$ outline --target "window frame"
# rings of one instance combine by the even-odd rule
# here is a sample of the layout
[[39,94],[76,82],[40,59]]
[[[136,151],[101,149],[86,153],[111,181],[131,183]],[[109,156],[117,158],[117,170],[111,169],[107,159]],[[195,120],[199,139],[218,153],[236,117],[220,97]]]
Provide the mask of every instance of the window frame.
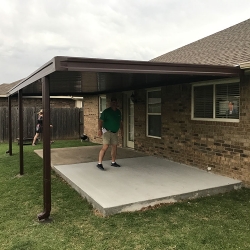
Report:
[[[204,121],[209,121],[226,122],[230,122],[239,123],[240,121],[240,111],[239,114],[239,118],[237,119],[220,118],[216,118],[216,85],[223,84],[238,83],[239,85],[239,107],[240,105],[240,78],[231,78],[233,79],[215,80],[203,82],[195,83],[192,84],[192,89],[191,108],[191,120]],[[213,85],[213,118],[195,118],[194,115],[194,88],[198,86],[207,86],[209,85]]]
[[[99,110],[99,115],[103,112],[101,104],[101,100],[103,99],[107,100],[106,95],[99,95],[99,99],[98,99],[99,101],[98,110],[99,108],[98,112]],[[107,102],[106,105],[105,110],[107,106]]]
[[[150,92],[154,92],[159,91],[161,94],[161,88],[154,88],[152,89],[147,89],[146,98],[146,136],[149,137],[159,139],[163,138],[161,137],[162,135],[162,130],[161,132],[161,136],[160,137],[151,135],[148,134],[149,128],[149,123],[148,125],[149,119],[149,114],[152,115],[160,115],[162,118],[162,110],[161,113],[149,113],[148,110],[148,93]],[[161,98],[161,111],[162,109],[162,96]],[[161,129],[162,127],[162,121],[161,123]]]

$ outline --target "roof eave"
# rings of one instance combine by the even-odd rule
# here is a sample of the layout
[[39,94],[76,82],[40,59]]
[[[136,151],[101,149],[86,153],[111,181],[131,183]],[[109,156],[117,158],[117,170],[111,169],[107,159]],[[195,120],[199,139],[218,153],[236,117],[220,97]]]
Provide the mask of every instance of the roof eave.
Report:
[[106,72],[129,73],[138,73],[161,74],[184,74],[199,75],[206,74],[231,75],[239,75],[239,68],[234,66],[227,66],[207,65],[187,64],[165,63],[160,62],[138,61],[118,60],[104,59],[82,58],[68,58],[60,62],[61,70],[64,69],[70,71],[83,71]]

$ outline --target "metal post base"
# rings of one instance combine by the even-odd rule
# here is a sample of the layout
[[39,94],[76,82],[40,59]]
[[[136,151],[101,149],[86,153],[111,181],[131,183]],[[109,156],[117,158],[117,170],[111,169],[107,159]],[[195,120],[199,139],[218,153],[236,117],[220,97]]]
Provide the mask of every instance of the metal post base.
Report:
[[44,220],[51,220],[49,219],[50,213],[51,212],[45,212],[47,211],[43,212],[37,215],[37,217],[39,221]]

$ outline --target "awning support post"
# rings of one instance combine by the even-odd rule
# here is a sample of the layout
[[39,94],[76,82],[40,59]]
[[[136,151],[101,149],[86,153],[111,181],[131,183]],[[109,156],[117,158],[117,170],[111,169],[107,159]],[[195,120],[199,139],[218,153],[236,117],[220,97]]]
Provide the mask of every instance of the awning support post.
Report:
[[44,207],[44,211],[38,215],[38,219],[40,220],[44,220],[49,219],[50,214],[51,210],[51,162],[50,141],[50,102],[49,81],[49,77],[47,76],[42,78],[42,91],[43,113],[43,187]]
[[10,156],[12,156],[12,119],[11,104],[11,96],[8,96],[8,117],[9,125],[8,127],[9,131],[8,129],[9,135],[9,150],[6,152],[9,153]]
[[23,152],[23,102],[22,89],[18,91],[18,98],[19,116],[19,150],[20,168],[20,175],[23,175],[24,173],[24,169]]

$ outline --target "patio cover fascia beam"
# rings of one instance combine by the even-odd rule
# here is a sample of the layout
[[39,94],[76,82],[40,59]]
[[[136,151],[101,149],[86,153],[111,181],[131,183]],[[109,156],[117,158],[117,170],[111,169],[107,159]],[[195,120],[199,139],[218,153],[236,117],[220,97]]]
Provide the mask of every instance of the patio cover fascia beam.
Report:
[[73,57],[65,57],[57,56],[52,59],[30,75],[9,91],[7,95],[12,95],[32,83],[39,80],[44,77],[56,71],[68,71],[91,72],[101,72],[124,73],[158,74],[181,75],[202,75],[211,76],[232,77],[239,76],[241,72],[240,66],[225,66],[205,65],[183,64],[163,63],[143,61],[116,60],[110,59],[83,58]]
[[240,75],[240,70],[239,66],[228,66],[206,65],[182,64],[162,63],[139,61],[116,60],[104,59],[84,59],[80,60],[79,58],[68,58],[65,60],[61,60],[60,64],[62,69],[70,71],[82,71],[103,72],[126,73],[138,73],[159,74],[182,75],[206,75],[231,76],[231,77]]

